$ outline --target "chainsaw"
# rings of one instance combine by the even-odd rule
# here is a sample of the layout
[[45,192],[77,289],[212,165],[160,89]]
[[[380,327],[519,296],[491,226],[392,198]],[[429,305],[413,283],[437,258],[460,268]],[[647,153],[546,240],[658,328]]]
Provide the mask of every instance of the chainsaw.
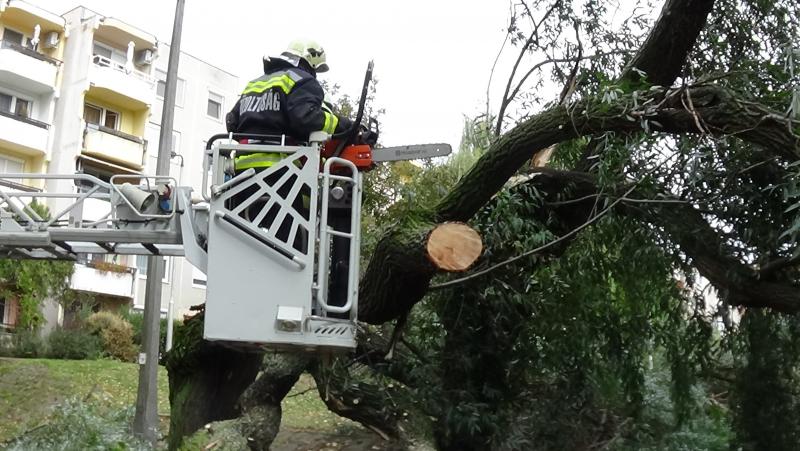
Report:
[[366,127],[360,123],[363,119],[365,106],[373,71],[374,63],[370,60],[366,71],[356,117],[351,129],[335,134],[323,147],[321,154],[323,158],[338,157],[351,161],[361,171],[368,171],[374,168],[376,163],[409,160],[428,159],[450,155],[452,151],[451,145],[444,143],[406,145],[390,147],[376,147],[379,134],[379,126],[377,120],[370,118]]

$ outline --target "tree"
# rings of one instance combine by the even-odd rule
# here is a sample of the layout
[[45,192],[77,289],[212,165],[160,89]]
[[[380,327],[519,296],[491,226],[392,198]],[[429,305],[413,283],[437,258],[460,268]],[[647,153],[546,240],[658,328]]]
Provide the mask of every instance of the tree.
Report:
[[[0,297],[17,299],[19,306],[17,327],[23,330],[34,330],[42,326],[45,320],[41,312],[42,302],[47,298],[51,296],[63,297],[69,288],[69,279],[75,267],[71,262],[0,259]],[[46,219],[49,215],[48,209],[42,205],[34,202],[27,206],[41,217]]]
[[[516,3],[522,12],[513,17],[508,40],[520,47],[514,74],[531,51],[546,58],[546,64],[532,64],[529,74],[542,74],[550,66],[550,79],[564,88],[549,104],[512,75],[493,128],[497,137],[447,193],[420,189],[416,194],[432,202],[425,204],[399,202],[403,215],[381,217],[383,232],[370,254],[360,285],[359,319],[376,327],[365,326],[356,355],[324,365],[315,360],[268,358],[252,384],[257,369],[230,359],[223,366],[197,334],[183,337],[195,351],[175,356],[170,373],[177,389],[190,386],[172,377],[173,372],[192,375],[194,381],[225,371],[246,375],[220,399],[211,383],[192,386],[191,396],[173,402],[174,417],[187,418],[192,404],[225,406],[175,428],[172,444],[209,421],[236,418],[225,423],[253,441],[252,449],[266,449],[277,431],[281,400],[301,372],[311,371],[329,408],[388,436],[402,436],[406,417],[417,419],[431,430],[440,449],[518,448],[532,437],[572,439],[557,449],[603,443],[624,432],[625,418],[642,418],[645,357],[662,351],[670,362],[677,418],[692,410],[686,396],[698,374],[706,369],[714,340],[703,299],[690,289],[695,271],[711,282],[721,294],[724,307],[770,308],[795,313],[799,308],[795,162],[800,159],[800,123],[790,115],[796,82],[786,55],[794,55],[800,12],[796,2],[751,0],[666,0],[658,18],[645,37],[635,32],[646,20],[638,15],[624,21],[617,30],[603,1]],[[470,274],[447,276],[425,258],[422,237],[445,221],[471,221],[483,233],[489,251]],[[383,324],[409,315],[409,338],[387,360]],[[551,168],[525,168],[538,151],[552,149]],[[451,173],[434,167],[426,176],[445,185]],[[544,417],[554,420],[530,431],[524,419]],[[616,396],[615,414],[602,421],[596,420]],[[674,279],[675,271],[685,276],[689,289],[682,291]],[[520,31],[523,23],[530,24],[527,34]]]

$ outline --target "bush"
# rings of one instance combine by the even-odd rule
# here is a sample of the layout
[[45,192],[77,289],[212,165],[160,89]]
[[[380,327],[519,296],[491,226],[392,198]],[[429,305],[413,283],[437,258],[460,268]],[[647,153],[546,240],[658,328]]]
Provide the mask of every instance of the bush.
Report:
[[[134,342],[137,346],[141,346],[142,342],[142,334],[144,318],[143,314],[129,309],[125,309],[120,312],[120,315],[132,325],[134,333]],[[160,330],[159,353],[162,357],[166,351],[166,341],[168,324],[168,320],[165,318],[160,318]],[[179,326],[180,322],[176,320],[174,324],[175,329]]]
[[103,350],[101,340],[98,336],[92,334],[84,330],[56,329],[47,338],[48,348],[48,357],[58,359],[87,360],[93,360],[98,358],[101,354]]
[[102,341],[103,349],[107,356],[126,362],[133,362],[138,354],[138,350],[133,341],[133,329],[130,323],[118,315],[110,312],[99,312],[93,314],[86,319],[85,327],[88,332],[100,337]]
[[24,330],[20,330],[13,334],[11,341],[11,346],[5,350],[11,357],[26,358],[36,358],[45,356],[46,346],[44,341],[36,331]]

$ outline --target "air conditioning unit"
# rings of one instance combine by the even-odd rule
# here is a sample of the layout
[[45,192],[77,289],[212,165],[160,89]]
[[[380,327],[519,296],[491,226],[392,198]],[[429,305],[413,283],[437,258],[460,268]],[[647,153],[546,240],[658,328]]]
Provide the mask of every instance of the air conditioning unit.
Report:
[[53,49],[58,46],[60,37],[58,32],[53,31],[46,34],[43,44],[44,47],[48,49]]
[[135,58],[135,65],[149,65],[153,63],[155,59],[155,52],[151,49],[145,49],[136,53]]

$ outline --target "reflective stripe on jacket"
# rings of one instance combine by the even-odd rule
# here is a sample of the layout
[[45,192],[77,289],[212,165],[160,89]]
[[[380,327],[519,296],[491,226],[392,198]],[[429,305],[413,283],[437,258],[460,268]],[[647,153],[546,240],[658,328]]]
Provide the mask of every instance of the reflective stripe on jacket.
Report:
[[[266,72],[263,76],[249,82],[231,111],[226,115],[226,124],[228,132],[267,135],[286,135],[301,143],[307,141],[310,133],[321,130],[331,135],[351,128],[353,122],[344,117],[339,117],[327,108],[323,108],[324,93],[319,83],[311,73],[281,60],[273,60],[266,68]],[[238,157],[235,169],[254,167],[270,167],[276,161],[275,156],[281,154],[257,154],[246,156],[253,161],[239,163]]]
[[322,108],[325,95],[317,79],[311,74],[280,60],[276,60],[267,67],[268,73],[248,83],[239,99],[225,118],[226,125],[229,132],[240,133],[250,133],[264,135],[287,135],[300,142],[308,141],[308,135],[316,131],[323,131],[331,135],[351,128],[352,123],[348,118],[338,116],[328,109]]

